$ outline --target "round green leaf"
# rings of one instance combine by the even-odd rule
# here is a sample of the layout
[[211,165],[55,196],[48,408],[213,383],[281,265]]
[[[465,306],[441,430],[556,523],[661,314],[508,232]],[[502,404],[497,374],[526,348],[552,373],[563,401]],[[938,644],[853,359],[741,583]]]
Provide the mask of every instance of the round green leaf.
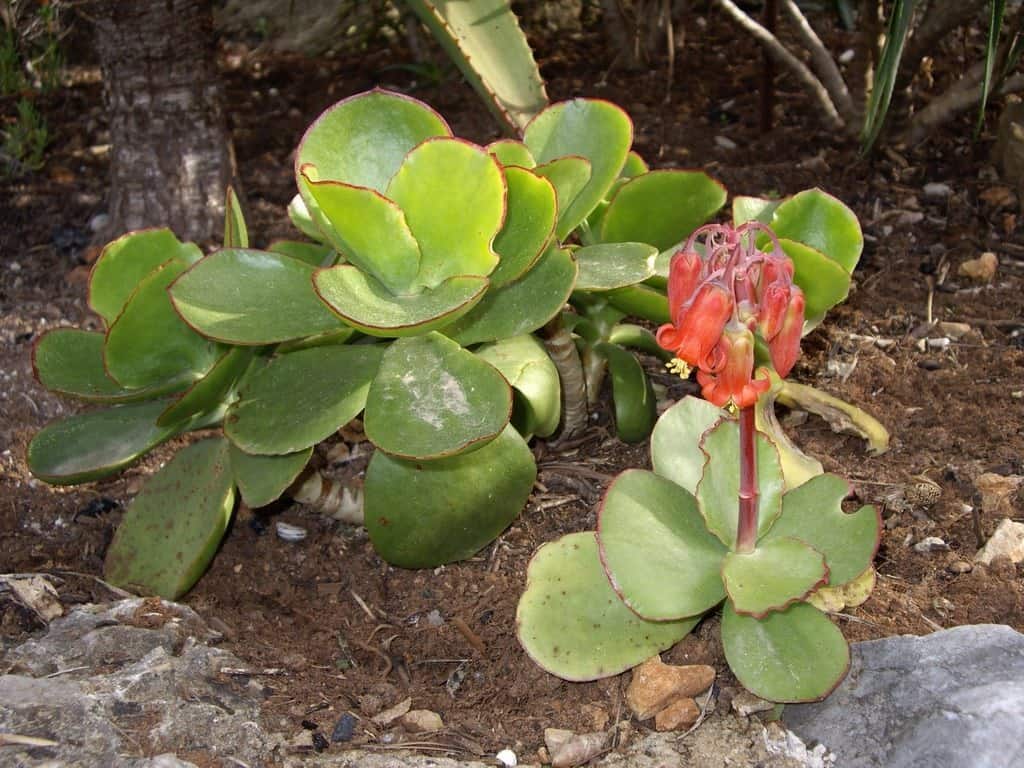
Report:
[[465,345],[494,340],[531,332],[541,327],[559,312],[571,294],[577,275],[577,265],[568,251],[552,246],[534,267],[519,280],[503,287],[489,290],[480,302],[456,322],[442,330],[445,334]]
[[687,396],[663,413],[655,426],[651,436],[651,458],[654,472],[684,488],[692,494],[696,494],[698,485],[703,473],[706,456],[700,448],[700,440],[722,417],[723,411],[707,401],[696,397]]
[[850,515],[842,511],[842,502],[849,494],[849,484],[842,478],[829,474],[821,474],[785,494],[782,501],[782,513],[758,546],[780,537],[795,537],[824,554],[829,570],[828,586],[835,587],[854,580],[870,566],[878,547],[881,525],[880,514],[874,506],[866,505]]
[[630,179],[649,172],[649,167],[640,155],[635,150],[630,150],[627,156],[626,161],[619,175],[619,179]]
[[267,251],[284,255],[314,267],[332,266],[338,254],[329,246],[318,243],[310,243],[302,241],[286,240],[275,240],[268,246]]
[[320,301],[312,287],[313,267],[290,257],[266,251],[242,249],[224,249],[209,255],[185,273],[171,286],[170,293],[174,307],[186,322],[205,336],[234,344],[259,345],[275,343],[341,328],[342,324]]
[[255,351],[250,348],[235,347],[228,350],[205,376],[197,381],[165,410],[158,419],[157,423],[161,426],[178,424],[194,417],[214,411],[224,406],[234,387],[253,361]]
[[721,632],[724,653],[731,669],[746,690],[764,699],[777,702],[798,702],[818,700],[828,695],[844,677],[849,667],[849,648],[841,632],[821,611],[806,603],[795,603],[784,611],[771,613],[764,620],[738,614],[727,601],[723,609]]
[[772,216],[781,201],[749,196],[737,196],[733,198],[732,209],[733,226],[737,227],[741,224],[755,220],[765,224],[770,224]]
[[819,251],[842,267],[848,274],[852,272],[860,257],[863,247],[863,236],[856,215],[842,202],[817,188],[803,191],[779,204],[773,214],[770,226],[777,236],[802,243]]
[[[843,270],[842,266],[815,249],[789,239],[780,238],[780,244],[794,264],[794,280],[804,293],[806,304],[805,308],[806,332],[818,324],[829,309],[847,299],[851,279],[849,274]],[[772,246],[768,244],[768,250],[773,250]]]
[[571,209],[571,204],[587,185],[591,175],[591,165],[587,159],[579,156],[566,156],[558,158],[532,169],[535,174],[551,183],[556,193],[557,215],[556,235],[560,241],[565,239],[579,223],[574,224],[567,216]]
[[498,265],[498,256],[490,247],[505,219],[505,186],[503,173],[499,165],[483,148],[458,139],[440,138],[426,141],[410,152],[388,185],[387,195],[400,206],[422,254],[416,284],[434,289],[450,277],[471,275],[486,276]]
[[387,337],[417,335],[448,325],[472,309],[485,295],[489,282],[485,276],[457,276],[449,279],[436,288],[413,295],[395,296],[378,281],[351,265],[339,265],[334,267],[317,271],[313,279],[315,289],[324,303],[348,324],[370,335]]
[[83,413],[49,423],[35,435],[28,448],[27,459],[29,467],[34,475],[51,484],[68,485],[92,481],[115,473],[176,433],[175,427],[159,427],[155,421],[168,404],[166,400],[116,406],[108,409]]
[[617,438],[624,442],[631,443],[641,442],[648,437],[657,417],[656,399],[651,384],[642,367],[633,354],[611,343],[598,343],[593,350],[606,359],[611,376]]
[[[705,434],[700,443],[701,449],[707,457],[703,473],[695,494],[709,530],[731,549],[735,546],[737,528],[740,460],[739,455],[739,426],[736,420],[725,418]],[[758,489],[758,535],[762,536],[771,526],[781,512],[784,483],[777,449],[764,435],[757,432],[756,453]]]
[[122,385],[128,388],[148,387],[187,374],[197,378],[208,372],[224,350],[221,346],[201,336],[185,323],[172,305],[166,289],[188,268],[182,261],[170,260],[142,280],[118,317],[109,328],[104,349],[104,364],[109,374]]
[[402,94],[376,89],[343,100],[322,113],[306,131],[296,152],[295,162],[296,180],[300,177],[299,169],[306,164],[315,164],[320,178],[368,188],[383,192],[408,153],[427,138],[451,135],[451,131],[443,119],[426,104]]
[[666,323],[670,321],[670,316],[667,299],[664,291],[659,291],[645,285],[632,285],[607,292],[604,296],[608,302],[626,314],[631,316],[643,318],[655,323]]
[[638,350],[652,356],[657,357],[666,363],[674,358],[673,353],[665,349],[658,344],[654,333],[642,326],[626,323],[616,323],[611,329],[608,335],[608,341],[613,344]]
[[654,262],[658,252],[655,247],[639,242],[621,242],[593,245],[580,248],[573,252],[580,269],[575,288],[582,291],[606,291],[633,285],[642,282],[654,274]]
[[577,227],[605,196],[625,164],[633,137],[633,126],[627,114],[620,108],[606,101],[577,98],[573,100],[554,104],[539,113],[524,129],[524,142],[538,163],[546,163],[557,158],[573,155],[582,156],[590,162],[592,171],[588,182],[559,219],[558,229],[560,238]]
[[200,249],[194,243],[181,243],[168,228],[132,231],[108,244],[98,258],[90,276],[88,305],[104,319],[108,326],[114,322],[142,280],[168,261],[174,261],[188,266],[203,257]]
[[493,287],[500,287],[518,279],[532,267],[541,256],[554,231],[556,211],[555,191],[550,182],[522,168],[511,167],[504,169],[507,192],[507,214],[504,225],[494,241],[494,249],[500,257],[498,265],[490,276]]
[[89,401],[109,403],[131,402],[152,399],[185,389],[192,380],[190,375],[174,378],[142,389],[124,389],[107,374],[103,361],[104,333],[67,328],[59,328],[47,332],[39,339],[33,351],[33,370],[41,384],[51,391]]
[[618,476],[608,489],[599,512],[598,537],[602,561],[616,590],[630,608],[645,619],[657,621],[671,620],[703,614],[725,598],[720,569],[727,550],[707,529],[693,496],[683,488],[653,473],[641,470],[628,470]]
[[230,445],[230,460],[233,477],[245,504],[251,508],[255,508],[267,505],[278,499],[295,480],[307,464],[312,454],[312,446],[296,452],[282,455],[254,455],[243,452],[235,444]]
[[225,434],[244,452],[254,454],[286,454],[302,450],[321,441],[354,418],[363,410],[371,381],[376,374],[382,353],[378,347],[366,345],[341,345],[309,348],[279,356],[247,378],[238,401],[231,406],[224,420]]
[[215,554],[229,523],[234,501],[234,485],[228,457],[228,442],[221,437],[195,443],[177,454],[174,459],[148,481],[129,506],[107,552],[104,568],[104,579],[116,585],[144,595],[157,595],[173,601],[188,591],[204,573]]
[[616,675],[633,667],[679,641],[693,629],[700,617],[670,622],[646,622],[630,610],[613,590],[599,560],[597,543],[591,531],[571,534],[543,545],[531,559],[527,572],[527,583],[518,605],[516,619],[518,638],[526,653],[543,669],[566,680],[582,682]]
[[486,149],[505,168],[513,166],[526,169],[533,168],[536,164],[527,147],[522,142],[510,139],[502,139],[488,144]]
[[494,440],[472,453],[430,461],[407,461],[376,451],[367,469],[364,490],[365,525],[376,550],[388,562],[406,568],[432,567],[470,557],[495,539],[521,511],[531,491],[537,473],[531,450],[510,425]]
[[646,173],[629,180],[615,194],[604,216],[601,237],[604,242],[641,242],[653,245],[660,250],[667,249],[684,239],[716,213],[725,204],[726,192],[725,187],[701,171],[661,170]]
[[289,218],[292,223],[299,231],[317,242],[323,242],[325,239],[323,234],[313,220],[311,212],[300,194],[296,194],[290,202],[287,208],[287,213]]
[[496,369],[446,337],[434,332],[425,335],[397,340],[387,348],[368,395],[364,417],[364,426],[367,436],[379,449],[396,456],[407,458],[436,458],[456,454],[491,440],[505,429],[511,413],[512,397],[508,383]]
[[792,603],[803,600],[809,594],[828,580],[828,569],[823,555],[798,539],[785,537],[763,540],[752,553],[728,552],[722,564],[721,576],[733,607],[737,613],[763,618],[769,613],[782,610]]
[[560,421],[561,383],[557,369],[541,343],[533,336],[526,334],[502,339],[494,343],[481,345],[474,353],[497,369],[515,390],[515,401],[512,420],[518,431],[525,436],[536,435],[544,438],[554,433]]

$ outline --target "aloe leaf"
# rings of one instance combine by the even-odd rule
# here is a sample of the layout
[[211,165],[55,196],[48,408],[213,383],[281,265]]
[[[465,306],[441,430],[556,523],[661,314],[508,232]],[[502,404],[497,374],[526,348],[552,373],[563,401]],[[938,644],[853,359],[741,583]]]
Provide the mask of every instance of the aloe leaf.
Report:
[[749,221],[758,221],[765,224],[770,224],[774,211],[782,201],[749,196],[737,196],[733,198],[732,209],[733,226],[736,227]]
[[247,227],[238,198],[233,188],[229,186],[226,193],[225,212],[225,225],[223,245],[228,248],[249,248],[249,237]]
[[231,443],[229,452],[232,475],[245,504],[251,508],[255,508],[267,505],[278,499],[295,480],[308,463],[313,451],[312,446],[293,453],[278,455],[255,455],[246,453]]
[[404,0],[426,25],[499,121],[510,129],[518,131],[547,104],[547,95],[529,44],[507,0]]
[[655,323],[666,323],[670,321],[670,316],[667,298],[664,292],[656,290],[646,285],[630,285],[630,286],[609,291],[603,295],[608,302],[626,314],[648,320]]
[[564,156],[549,161],[532,169],[535,174],[549,181],[555,190],[557,206],[556,235],[559,241],[565,240],[578,224],[568,218],[572,203],[585,188],[590,179],[592,171],[590,161],[580,156]]
[[883,46],[870,95],[861,135],[861,153],[865,154],[870,151],[882,128],[890,104],[892,93],[898,73],[904,47],[910,28],[917,0],[894,0],[890,13]]
[[984,124],[985,112],[992,85],[994,69],[998,52],[998,46],[1005,10],[1005,0],[990,0],[990,17],[988,35],[985,54],[985,71],[982,86],[978,117],[975,129],[975,137],[979,136]]
[[679,485],[692,494],[696,494],[698,485],[703,473],[706,456],[700,448],[700,440],[722,417],[723,411],[708,401],[688,395],[664,412],[653,429],[651,437],[651,456],[653,469],[655,473]]
[[267,247],[268,251],[290,257],[314,267],[332,266],[337,254],[331,247],[323,244],[291,240],[275,240]]
[[246,377],[239,400],[232,405],[224,420],[224,430],[233,443],[248,454],[286,454],[302,450],[323,440],[363,411],[370,384],[377,372],[382,354],[380,347],[368,345],[343,345],[314,347],[278,356],[261,369]]
[[33,351],[33,368],[38,381],[50,391],[84,400],[111,404],[149,400],[185,389],[193,379],[191,375],[180,376],[140,389],[124,389],[107,374],[103,361],[104,333],[67,328],[58,328],[46,332],[37,342]]
[[591,163],[591,176],[586,185],[560,217],[558,229],[560,239],[577,227],[603,199],[620,173],[627,159],[633,137],[633,126],[628,116],[623,110],[607,101],[579,99],[553,104],[536,116],[525,128],[524,141],[539,164],[570,155],[585,157]]
[[472,453],[432,460],[408,461],[376,451],[366,471],[364,506],[366,529],[379,555],[394,565],[407,568],[432,567],[470,557],[495,539],[521,511],[532,489],[536,474],[532,453],[514,428],[508,426],[493,440]]
[[[304,134],[295,155],[295,175],[302,191],[300,169],[307,164],[315,165],[320,180],[330,180],[383,192],[409,152],[428,138],[452,135],[446,122],[426,104],[404,95],[375,88],[339,102],[322,113]],[[310,199],[303,193],[306,204],[310,205]]]
[[343,324],[321,302],[312,287],[313,266],[277,253],[245,249],[224,249],[207,256],[182,275],[169,289],[173,305],[185,322],[206,336],[234,344],[265,345],[339,329]]
[[822,417],[834,431],[854,434],[864,439],[868,445],[868,453],[879,455],[889,450],[890,435],[883,425],[868,413],[853,405],[813,387],[782,379],[782,384],[777,396],[778,401],[785,406],[809,411]]
[[849,274],[853,272],[863,250],[863,237],[860,225],[855,214],[843,203],[836,198],[818,189],[810,189],[801,192],[781,202],[774,210],[770,225],[777,236],[801,243],[816,249],[838,264]]
[[818,587],[828,582],[828,571],[823,554],[797,538],[779,537],[761,541],[755,550],[749,553],[728,552],[722,564],[721,576],[733,608],[737,613],[763,618],[771,612],[783,610],[789,605],[805,598]]
[[144,278],[169,261],[174,261],[188,266],[202,258],[202,253],[196,244],[180,242],[169,229],[161,228],[130,232],[111,242],[105,247],[97,260],[90,277],[88,302],[90,307],[103,318],[107,326],[111,325],[122,312],[126,304]]
[[659,250],[667,249],[689,236],[691,232],[704,223],[724,205],[727,191],[722,185],[701,171],[659,170],[633,177],[618,189],[603,217],[601,236],[602,242],[641,242],[653,245]]
[[229,523],[234,499],[234,485],[228,457],[228,442],[221,437],[198,442],[182,450],[159,472],[150,479],[129,506],[107,552],[104,568],[104,578],[114,584],[144,595],[158,595],[170,600],[178,599],[197,582],[212,560]]
[[579,266],[579,275],[575,288],[581,291],[603,291],[612,290],[640,283],[654,274],[654,262],[658,252],[655,247],[639,242],[617,242],[589,245],[578,249],[573,253]]
[[617,437],[624,442],[631,443],[641,442],[648,437],[657,417],[656,399],[651,385],[642,367],[632,353],[610,343],[601,343],[595,346],[594,351],[606,359],[611,376]]
[[396,203],[375,190],[331,181],[314,181],[308,176],[309,168],[303,168],[300,185],[316,203],[318,222],[327,240],[350,262],[377,279],[393,293],[412,293],[421,262],[421,251],[401,209]]
[[557,370],[542,344],[534,337],[528,334],[506,337],[494,343],[481,345],[473,353],[497,369],[514,389],[515,400],[512,422],[521,435],[546,437],[554,433],[558,426],[561,414],[561,384]]
[[488,278],[473,275],[452,277],[434,289],[411,295],[395,296],[378,281],[351,265],[339,265],[334,267],[317,271],[314,276],[314,286],[322,301],[348,324],[368,335],[390,337],[417,335],[449,325],[472,309],[484,296],[489,284]]
[[388,185],[387,195],[400,206],[421,252],[417,284],[430,288],[436,287],[450,277],[470,275],[487,276],[497,267],[498,257],[490,245],[502,227],[505,216],[506,191],[503,172],[497,162],[482,148],[459,139],[438,138],[426,141],[410,152]]
[[829,694],[844,677],[849,667],[849,648],[841,632],[821,611],[806,603],[795,603],[784,611],[771,613],[764,620],[738,614],[727,601],[724,607],[721,628],[723,648],[730,668],[740,682],[747,690],[764,699],[777,702],[800,702],[817,700]]
[[870,566],[878,548],[881,526],[880,514],[874,506],[866,505],[849,515],[842,510],[842,502],[850,493],[849,485],[844,479],[830,474],[821,474],[785,494],[782,501],[782,514],[763,538],[763,544],[781,537],[796,537],[823,554],[829,569],[828,586],[833,587],[842,585],[858,577]]
[[626,470],[608,488],[599,512],[598,539],[602,561],[617,593],[638,616],[654,621],[674,620],[702,614],[722,601],[725,596],[720,570],[727,549],[707,529],[693,496],[680,486],[653,473],[641,470]]
[[505,168],[514,166],[526,169],[533,169],[537,165],[527,147],[520,141],[509,139],[502,139],[488,144],[486,148],[491,155]]
[[500,287],[520,278],[537,262],[554,233],[555,220],[557,207],[554,187],[549,181],[521,168],[512,167],[503,169],[507,190],[507,214],[503,227],[494,240],[493,248],[501,259],[490,277],[493,287]]
[[822,321],[828,310],[847,299],[851,280],[850,276],[839,263],[829,258],[819,250],[787,238],[780,237],[779,242],[783,250],[794,264],[794,281],[805,294],[805,319],[804,334],[808,333]]
[[464,345],[495,340],[533,331],[541,327],[558,314],[571,294],[577,274],[577,265],[568,251],[551,247],[534,268],[518,281],[497,289],[490,290],[476,306],[455,323],[443,329],[444,333]]
[[438,458],[460,453],[494,439],[508,425],[512,404],[512,395],[508,383],[496,369],[447,337],[435,332],[420,336],[397,340],[387,348],[367,397],[364,426],[368,438],[381,450],[402,458]]
[[170,260],[143,279],[108,330],[104,350],[104,364],[111,377],[127,388],[149,387],[185,374],[198,378],[210,370],[223,351],[222,347],[197,333],[178,315],[167,294],[167,289],[188,267],[181,260]]
[[676,643],[693,629],[700,617],[668,622],[645,621],[630,610],[613,590],[603,570],[594,533],[582,531],[542,545],[528,565],[526,587],[519,601],[516,617],[518,639],[525,651],[541,668],[566,680],[582,682],[617,675]]
[[225,405],[228,398],[237,382],[253,361],[255,349],[235,347],[226,351],[205,376],[193,383],[191,387],[179,396],[158,418],[157,424],[161,426],[178,424],[205,413],[212,412]]
[[167,400],[154,401],[116,406],[108,409],[87,412],[51,422],[36,434],[29,445],[27,456],[28,465],[34,475],[51,484],[70,485],[99,479],[115,473],[179,431],[175,426],[158,426],[156,422],[160,414],[167,406]]
[[[735,469],[740,466],[739,447],[739,426],[737,420],[724,418],[702,437],[700,447],[707,457],[703,473],[695,494],[709,530],[731,549],[735,547],[738,514],[739,474]],[[756,457],[758,488],[758,535],[762,536],[771,526],[781,512],[784,483],[777,448],[761,433],[757,433]]]

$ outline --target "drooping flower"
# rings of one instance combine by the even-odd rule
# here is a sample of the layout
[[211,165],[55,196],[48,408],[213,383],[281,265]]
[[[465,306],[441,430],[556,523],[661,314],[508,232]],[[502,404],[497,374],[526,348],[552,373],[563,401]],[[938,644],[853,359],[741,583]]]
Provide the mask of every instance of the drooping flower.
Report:
[[772,363],[780,377],[785,377],[791,370],[800,353],[800,341],[802,336],[804,320],[805,301],[804,294],[798,286],[792,286],[791,295],[780,330],[774,337],[768,340],[769,350]]
[[724,331],[717,345],[703,365],[698,370],[697,377],[705,399],[721,408],[731,404],[740,409],[755,405],[758,397],[770,388],[770,382],[767,376],[753,377],[754,353],[754,335],[748,328],[738,323],[730,323]]

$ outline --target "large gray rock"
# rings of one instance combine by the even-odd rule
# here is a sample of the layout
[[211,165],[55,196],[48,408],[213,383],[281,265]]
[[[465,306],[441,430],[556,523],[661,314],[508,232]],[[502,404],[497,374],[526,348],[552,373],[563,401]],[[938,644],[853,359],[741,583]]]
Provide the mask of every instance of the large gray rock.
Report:
[[1024,765],[1024,635],[1002,625],[961,626],[922,637],[904,636],[854,644],[850,674],[837,690],[823,702],[786,707],[784,717],[785,724],[805,741],[823,742],[836,756],[837,768],[1019,768]]

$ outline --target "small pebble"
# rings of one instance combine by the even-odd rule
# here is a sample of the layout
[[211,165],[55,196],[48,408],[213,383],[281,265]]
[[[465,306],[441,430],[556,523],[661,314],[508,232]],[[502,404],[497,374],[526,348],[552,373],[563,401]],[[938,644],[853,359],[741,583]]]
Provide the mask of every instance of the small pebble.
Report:
[[437,627],[441,626],[445,623],[444,619],[439,610],[435,609],[429,612],[426,617],[427,624],[432,627]]
[[925,197],[935,199],[943,199],[949,197],[952,193],[952,189],[948,184],[931,182],[924,185],[923,190]]
[[727,137],[719,135],[714,137],[714,143],[720,148],[728,150],[733,150],[737,148],[737,144]]
[[959,560],[953,562],[948,566],[948,570],[953,573],[957,574],[970,573],[973,569],[972,564],[966,561]]
[[284,541],[293,542],[298,542],[304,540],[307,536],[307,531],[303,528],[283,522],[277,522],[275,526],[278,537]]
[[316,752],[321,752],[329,747],[329,743],[326,737],[318,731],[313,734],[312,741],[313,747]]
[[497,753],[495,757],[501,764],[507,768],[513,768],[518,765],[517,755],[510,749],[503,749]]
[[331,741],[336,742],[346,742],[351,740],[354,734],[356,723],[356,718],[351,714],[346,712],[339,718],[332,731],[331,736]]
[[935,537],[927,537],[913,545],[914,550],[919,553],[928,553],[936,551],[945,550],[949,549],[948,545],[941,538]]

